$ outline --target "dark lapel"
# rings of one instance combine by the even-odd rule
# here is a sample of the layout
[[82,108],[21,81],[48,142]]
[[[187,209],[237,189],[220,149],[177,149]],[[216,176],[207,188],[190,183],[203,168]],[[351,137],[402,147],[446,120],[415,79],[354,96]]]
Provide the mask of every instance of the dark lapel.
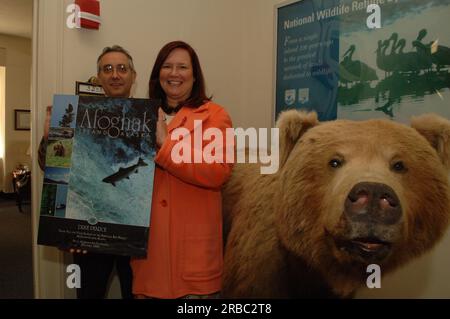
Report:
[[[183,107],[176,115],[168,125],[168,132],[169,134],[174,130],[179,127],[183,127],[189,130],[189,132],[193,132],[195,127],[194,125],[194,121],[198,120],[202,123],[208,119],[210,113],[209,110],[209,103],[207,103],[195,109],[187,107]],[[197,126],[199,125],[197,122]]]

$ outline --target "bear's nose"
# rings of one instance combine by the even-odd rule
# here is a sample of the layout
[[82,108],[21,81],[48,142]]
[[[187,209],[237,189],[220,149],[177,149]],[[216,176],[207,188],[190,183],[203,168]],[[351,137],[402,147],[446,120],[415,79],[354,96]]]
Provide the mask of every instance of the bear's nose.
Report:
[[369,222],[389,225],[397,223],[401,217],[402,211],[399,199],[392,188],[385,184],[369,182],[362,182],[355,185],[349,193],[345,202],[345,214],[351,221],[358,222]]

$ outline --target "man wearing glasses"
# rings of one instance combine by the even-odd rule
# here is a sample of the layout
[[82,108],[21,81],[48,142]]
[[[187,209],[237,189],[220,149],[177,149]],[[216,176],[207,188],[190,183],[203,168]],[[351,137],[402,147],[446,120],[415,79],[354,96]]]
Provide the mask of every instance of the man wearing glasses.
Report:
[[126,50],[119,46],[116,45],[111,47],[106,47],[97,59],[97,77],[105,92],[106,96],[111,97],[115,97],[126,98],[130,97],[131,88],[135,81],[136,75],[133,64],[132,58]]
[[[71,249],[74,263],[80,266],[81,272],[81,288],[77,289],[77,299],[101,299],[105,298],[111,275],[115,265],[119,278],[122,296],[123,299],[129,299],[133,298],[132,291],[132,272],[130,266],[130,257],[126,256],[119,256],[107,254],[92,253],[79,250]],[[131,94],[131,89],[135,81],[136,75],[131,55],[125,49],[117,45],[110,47],[105,47],[97,60],[97,77],[99,82],[102,86],[106,96],[120,98],[129,98]],[[45,168],[45,154],[51,115],[51,107],[47,107],[47,113],[43,139],[41,141],[39,148],[39,165],[43,171]]]

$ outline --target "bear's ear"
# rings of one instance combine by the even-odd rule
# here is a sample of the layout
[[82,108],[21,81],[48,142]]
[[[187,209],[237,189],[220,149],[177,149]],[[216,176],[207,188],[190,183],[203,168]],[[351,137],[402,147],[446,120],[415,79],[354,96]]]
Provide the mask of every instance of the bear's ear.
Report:
[[442,117],[435,114],[423,114],[423,115],[412,117],[411,122],[411,126],[419,132],[423,136],[429,141],[433,148],[435,148],[442,162],[448,170],[450,167],[450,121]]
[[280,149],[279,147],[280,155],[280,167],[282,167],[285,163],[297,141],[307,130],[314,126],[319,124],[316,112],[309,112],[293,110],[289,110],[281,113],[277,121],[276,125],[279,129],[280,139]]

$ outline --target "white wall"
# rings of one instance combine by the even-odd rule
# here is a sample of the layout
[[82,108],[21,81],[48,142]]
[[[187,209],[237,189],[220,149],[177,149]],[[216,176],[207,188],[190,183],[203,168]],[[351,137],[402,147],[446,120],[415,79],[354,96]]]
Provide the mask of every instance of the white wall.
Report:
[[[153,62],[160,48],[167,42],[180,39],[189,42],[197,51],[204,71],[209,93],[214,95],[214,100],[225,107],[230,112],[235,126],[250,127],[268,127],[272,125],[273,89],[273,27],[274,5],[284,1],[276,0],[135,0],[126,1],[116,0],[101,1],[102,25],[99,31],[83,30],[69,30],[65,25],[66,16],[65,6],[73,1],[47,0],[38,2],[40,8],[34,17],[38,19],[36,68],[33,77],[36,84],[33,91],[34,112],[33,120],[37,127],[33,132],[33,144],[36,148],[42,135],[42,127],[44,120],[45,106],[51,104],[53,94],[58,93],[74,94],[75,80],[86,80],[96,72],[95,67],[96,59],[103,46],[119,44],[128,49],[133,56],[138,74],[134,97],[145,97],[147,93],[147,84]],[[413,269],[406,268],[396,275],[384,278],[382,289],[376,292],[379,296],[396,297],[410,296],[418,297],[440,296],[450,298],[450,285],[445,285],[443,279],[449,278],[445,271],[450,268],[450,255],[443,250],[450,241],[448,237],[435,253],[417,261]],[[65,273],[62,266],[64,258],[56,249],[35,246],[35,263],[36,295],[45,298],[71,297],[73,293],[64,290]],[[37,229],[39,197],[42,179],[34,179],[34,229]],[[117,281],[115,283],[110,297],[117,297]],[[411,272],[417,283],[409,281]],[[33,170],[38,171],[36,161]],[[363,291],[358,297],[365,296]]]
[[449,252],[450,242],[450,232],[448,231],[444,239],[430,252],[415,260],[391,274],[382,274],[381,289],[371,289],[365,288],[360,290],[356,297],[361,298],[432,298],[439,299],[443,298],[447,299],[450,298],[450,276],[449,272],[450,266],[450,256]]
[[0,190],[7,192],[12,192],[11,175],[13,169],[19,164],[25,164],[30,166],[32,160],[26,154],[30,141],[30,131],[20,131],[14,129],[14,109],[30,109],[31,56],[31,40],[24,38],[0,34],[0,47],[4,49],[4,57],[6,69],[6,94],[4,114],[4,131],[4,147],[3,170],[0,174]]

